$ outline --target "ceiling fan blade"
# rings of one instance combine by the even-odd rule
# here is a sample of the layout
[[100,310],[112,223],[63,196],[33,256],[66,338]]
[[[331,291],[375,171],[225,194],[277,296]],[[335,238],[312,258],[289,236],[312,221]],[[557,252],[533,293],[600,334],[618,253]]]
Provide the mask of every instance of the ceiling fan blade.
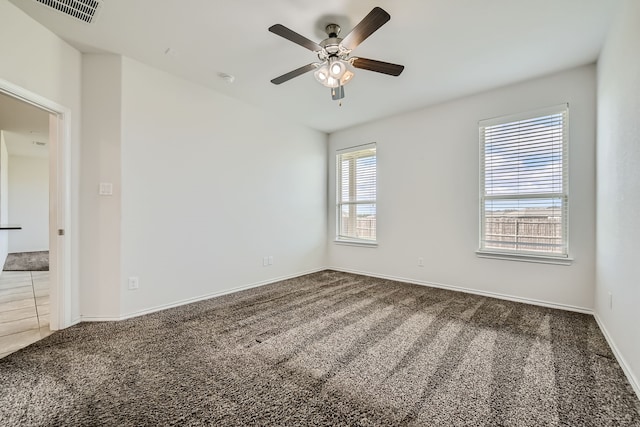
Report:
[[366,16],[361,20],[342,41],[342,45],[346,48],[351,50],[355,49],[358,45],[383,25],[390,20],[390,15],[380,7],[376,7]]
[[272,83],[278,85],[298,76],[308,72],[317,68],[318,64],[316,63],[313,63],[306,65],[295,70],[289,72],[271,80]]
[[316,52],[322,50],[322,47],[318,44],[295,32],[284,26],[280,24],[275,24],[268,29],[269,31],[282,37],[286,39],[302,46],[312,51]]
[[353,58],[352,65],[356,68],[382,73],[394,76],[399,76],[404,69],[403,65],[394,64],[370,59],[364,58]]

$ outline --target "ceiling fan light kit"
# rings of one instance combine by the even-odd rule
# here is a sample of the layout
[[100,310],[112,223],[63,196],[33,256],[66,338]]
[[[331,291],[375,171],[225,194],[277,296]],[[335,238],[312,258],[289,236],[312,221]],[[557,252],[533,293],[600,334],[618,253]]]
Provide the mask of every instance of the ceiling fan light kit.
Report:
[[314,42],[280,24],[274,25],[268,29],[271,32],[315,52],[320,62],[311,63],[271,80],[272,83],[278,85],[298,76],[313,70],[315,79],[322,85],[331,89],[332,100],[341,100],[344,96],[344,86],[352,80],[355,75],[355,68],[396,76],[402,73],[404,66],[365,58],[350,57],[352,51],[375,31],[390,20],[390,14],[376,6],[344,39],[339,37],[341,29],[337,24],[329,23],[325,29],[328,37],[319,43]]
[[327,62],[324,63],[314,72],[314,76],[319,83],[329,88],[335,88],[339,86],[342,86],[350,82],[355,73],[349,69],[349,63],[343,59],[339,59],[336,57],[330,57]]

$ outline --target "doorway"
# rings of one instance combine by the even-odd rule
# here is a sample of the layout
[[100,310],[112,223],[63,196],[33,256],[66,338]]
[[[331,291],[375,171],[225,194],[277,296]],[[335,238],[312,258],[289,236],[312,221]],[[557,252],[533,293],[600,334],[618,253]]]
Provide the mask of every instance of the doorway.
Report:
[[50,310],[49,259],[49,125],[51,113],[4,94],[0,94],[0,233],[0,321],[0,357],[23,347],[51,334],[49,318]]
[[[21,254],[27,263],[21,267],[9,266],[9,271],[0,272],[0,357],[47,336],[53,331],[71,325],[71,297],[69,278],[70,266],[68,256],[69,250],[67,206],[68,184],[68,110],[48,100],[0,79],[0,127],[2,139],[0,150],[0,226],[6,230],[0,230],[0,262],[6,265],[5,256]],[[48,271],[39,264],[48,263]],[[25,298],[31,292],[32,299]]]

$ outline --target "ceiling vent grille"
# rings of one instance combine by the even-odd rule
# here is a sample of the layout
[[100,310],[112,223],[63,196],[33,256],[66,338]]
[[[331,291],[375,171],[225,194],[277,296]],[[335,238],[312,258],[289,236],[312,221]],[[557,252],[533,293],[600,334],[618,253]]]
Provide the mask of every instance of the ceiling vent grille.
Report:
[[100,0],[34,0],[37,2],[47,6],[86,23],[92,23],[94,20],[102,4]]

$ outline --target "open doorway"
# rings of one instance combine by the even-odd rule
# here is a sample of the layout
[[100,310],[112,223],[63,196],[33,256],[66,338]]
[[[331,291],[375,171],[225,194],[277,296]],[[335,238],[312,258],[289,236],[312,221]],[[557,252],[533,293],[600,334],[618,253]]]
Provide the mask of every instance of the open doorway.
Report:
[[0,92],[0,265],[0,357],[22,348],[51,334],[51,305],[50,242],[52,233],[50,215],[50,170],[51,156],[57,156],[51,149],[50,126],[56,117],[49,112],[21,100]]

